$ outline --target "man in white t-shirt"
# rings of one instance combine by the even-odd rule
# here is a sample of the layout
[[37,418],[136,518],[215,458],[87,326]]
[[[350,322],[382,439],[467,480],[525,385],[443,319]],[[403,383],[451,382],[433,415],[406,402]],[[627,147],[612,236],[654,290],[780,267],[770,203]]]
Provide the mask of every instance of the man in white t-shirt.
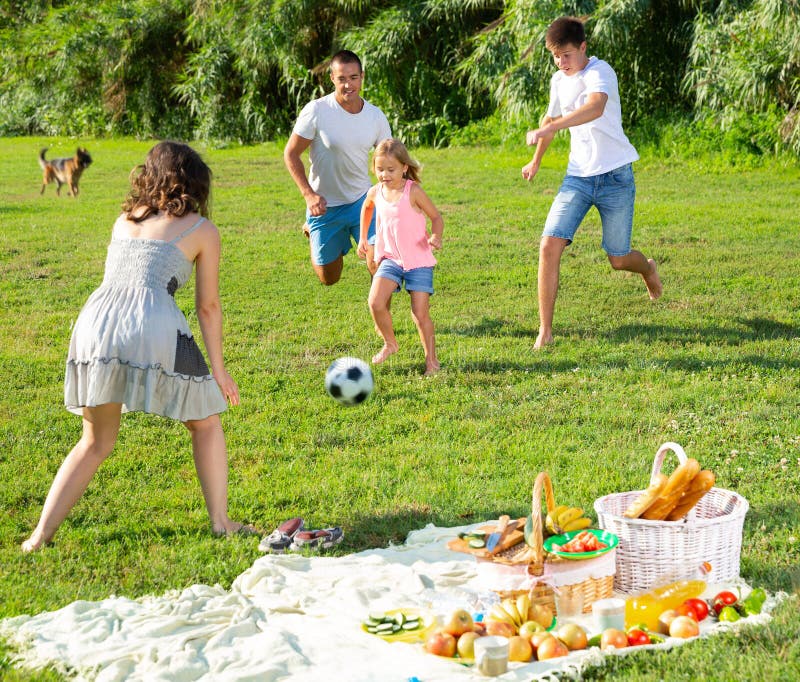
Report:
[[552,327],[554,308],[558,288],[561,257],[589,209],[596,205],[602,221],[602,246],[613,269],[640,273],[652,301],[662,295],[662,287],[655,261],[630,248],[635,192],[632,163],[640,157],[623,132],[620,100],[616,75],[606,62],[586,55],[587,47],[583,23],[574,17],[561,17],[552,23],[546,32],[546,47],[552,54],[558,70],[552,77],[548,109],[538,129],[527,132],[527,145],[537,145],[532,161],[522,168],[522,177],[529,181],[535,177],[545,152],[557,131],[569,127],[571,142],[567,173],[548,214],[541,241],[538,275],[538,292],[540,327],[534,347],[540,348],[553,342]]
[[[306,202],[306,223],[303,227],[309,238],[312,265],[322,284],[331,285],[340,280],[343,264],[343,257],[359,239],[361,205],[371,184],[368,167],[370,150],[382,140],[391,137],[390,126],[383,112],[359,96],[363,81],[363,67],[357,55],[345,50],[333,55],[330,65],[330,76],[335,88],[333,93],[310,102],[302,109],[284,151],[285,164]],[[310,170],[307,178],[301,154],[309,148]],[[374,255],[368,251],[366,263],[374,275]],[[375,241],[374,219],[369,234],[370,245]]]

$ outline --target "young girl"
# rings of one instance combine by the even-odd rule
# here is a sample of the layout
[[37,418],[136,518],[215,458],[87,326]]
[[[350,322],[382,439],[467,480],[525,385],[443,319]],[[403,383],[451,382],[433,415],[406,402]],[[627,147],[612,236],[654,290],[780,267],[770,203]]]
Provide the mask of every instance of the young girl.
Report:
[[[437,372],[440,366],[436,355],[433,323],[429,314],[429,299],[433,291],[433,269],[436,261],[431,250],[442,248],[443,218],[419,184],[420,165],[411,158],[405,146],[397,140],[389,138],[379,143],[373,156],[373,169],[379,182],[368,190],[362,209],[360,238],[358,248],[359,255],[364,258],[367,253],[367,235],[373,212],[377,212],[376,237],[374,252],[377,266],[369,296],[370,310],[376,326],[384,341],[384,347],[371,359],[374,364],[382,363],[399,348],[394,334],[390,309],[390,300],[393,293],[400,290],[403,283],[410,296],[412,316],[418,329],[425,355],[427,376]],[[426,231],[426,216],[431,222],[431,235]]]
[[[112,231],[103,282],[87,301],[74,326],[66,365],[65,400],[67,409],[83,417],[83,435],[62,464],[50,488],[38,525],[21,547],[24,552],[34,551],[51,541],[62,521],[80,498],[99,466],[111,452],[117,439],[122,411],[142,411],[181,420],[191,434],[194,459],[214,535],[253,530],[229,519],[227,508],[227,450],[219,416],[230,404],[239,405],[238,386],[225,369],[222,351],[222,316],[218,289],[220,237],[216,226],[207,219],[211,171],[192,148],[175,142],[161,142],[151,149],[144,164],[131,173],[131,189]],[[196,265],[196,312],[211,367],[210,374],[204,358],[173,298],[175,291],[189,279]]]

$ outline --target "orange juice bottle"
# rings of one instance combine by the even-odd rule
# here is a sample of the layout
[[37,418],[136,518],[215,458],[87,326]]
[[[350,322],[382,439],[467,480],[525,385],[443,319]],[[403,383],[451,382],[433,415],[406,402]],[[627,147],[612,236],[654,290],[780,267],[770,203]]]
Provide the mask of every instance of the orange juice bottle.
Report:
[[665,578],[665,582],[660,582],[657,586],[642,594],[630,597],[626,600],[625,615],[625,625],[626,629],[643,623],[649,631],[658,631],[658,618],[664,611],[675,608],[687,599],[697,597],[705,591],[707,584],[707,576],[711,569],[711,565],[704,562],[699,568],[689,574],[679,578]]

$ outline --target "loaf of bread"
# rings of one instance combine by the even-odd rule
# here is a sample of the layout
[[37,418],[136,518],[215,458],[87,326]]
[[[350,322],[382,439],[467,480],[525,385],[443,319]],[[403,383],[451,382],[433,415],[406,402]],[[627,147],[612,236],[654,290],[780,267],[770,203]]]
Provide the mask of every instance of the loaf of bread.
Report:
[[678,503],[666,517],[666,520],[675,521],[684,517],[713,486],[715,482],[715,476],[711,470],[702,470],[695,476],[685,490]]
[[647,489],[643,491],[625,511],[623,514],[624,517],[633,519],[638,518],[654,503],[667,483],[668,477],[662,473],[658,473],[655,480],[651,483]]
[[664,520],[667,516],[678,504],[681,497],[692,480],[700,471],[700,466],[697,460],[689,457],[686,462],[678,466],[673,472],[655,502],[643,513],[641,518],[652,520]]

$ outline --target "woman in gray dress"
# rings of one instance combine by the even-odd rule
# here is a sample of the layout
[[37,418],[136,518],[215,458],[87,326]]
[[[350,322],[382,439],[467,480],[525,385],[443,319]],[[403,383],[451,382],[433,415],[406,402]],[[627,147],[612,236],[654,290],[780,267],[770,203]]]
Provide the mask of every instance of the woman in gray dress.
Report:
[[[226,445],[219,414],[239,401],[238,386],[225,369],[222,350],[222,316],[219,294],[220,235],[215,225],[207,219],[211,177],[210,169],[190,146],[174,142],[161,142],[150,150],[144,163],[131,173],[131,189],[113,229],[102,285],[90,295],[74,326],[66,365],[65,400],[67,409],[83,416],[83,435],[62,464],[49,490],[38,525],[22,546],[24,552],[34,551],[51,541],[58,527],[81,497],[94,474],[116,444],[122,411],[142,411],[183,421],[191,435],[194,459],[214,535],[254,530],[229,518],[227,507],[228,469]],[[194,267],[196,274],[195,307],[210,366],[210,370],[174,298],[174,292],[190,278]]]

